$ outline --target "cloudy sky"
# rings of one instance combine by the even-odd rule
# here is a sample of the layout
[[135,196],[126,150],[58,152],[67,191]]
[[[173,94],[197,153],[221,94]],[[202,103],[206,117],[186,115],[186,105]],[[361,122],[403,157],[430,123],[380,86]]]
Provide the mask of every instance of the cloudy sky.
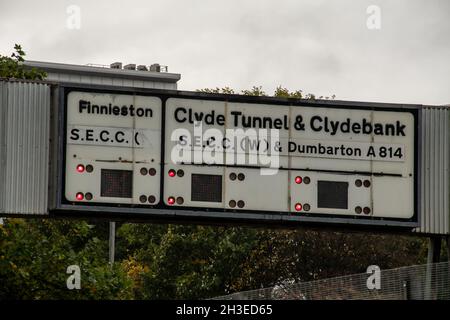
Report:
[[[22,44],[29,60],[36,60],[82,64],[108,64],[115,61],[126,63],[147,64],[158,63],[169,66],[169,71],[182,74],[178,89],[193,90],[200,88],[228,86],[240,90],[260,85],[270,94],[279,84],[294,91],[298,89],[324,96],[335,94],[337,99],[432,104],[450,104],[450,0],[357,0],[350,1],[292,0],[202,0],[114,1],[110,0],[94,1],[61,0],[50,1],[0,0],[0,54],[10,54],[15,43]],[[70,29],[67,25],[74,26],[74,11],[67,12],[72,4],[80,8],[80,28]],[[373,4],[380,9],[379,21],[375,10],[367,9]],[[368,29],[367,20],[372,27],[379,23],[380,29]]]

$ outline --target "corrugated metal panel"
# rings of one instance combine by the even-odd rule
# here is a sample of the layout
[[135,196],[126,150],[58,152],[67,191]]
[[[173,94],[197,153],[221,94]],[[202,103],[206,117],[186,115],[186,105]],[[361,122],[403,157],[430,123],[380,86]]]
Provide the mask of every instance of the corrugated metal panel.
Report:
[[159,89],[168,89],[177,90],[177,82],[180,78],[179,74],[160,72],[149,72],[129,70],[105,68],[65,64],[34,61],[27,61],[23,64],[28,67],[34,67],[47,71],[47,81],[94,85],[108,85],[124,87],[150,88]]
[[144,86],[144,82],[140,80],[133,80],[132,86],[138,88],[142,88]]
[[421,233],[434,234],[450,234],[450,228],[450,151],[450,108],[432,108],[424,107],[422,110],[422,130],[421,141],[422,145],[421,166],[421,171],[422,181],[419,192],[421,197],[420,226],[416,231]]
[[[102,77],[101,80],[101,84],[104,85],[113,85],[113,80],[112,78]],[[87,83],[91,83],[91,81],[87,81],[89,82],[85,82]],[[85,83],[84,81],[83,83]]]
[[1,100],[1,125],[2,143],[0,155],[2,164],[2,171],[0,207],[0,212],[14,214],[46,214],[48,206],[48,179],[49,157],[49,131],[50,109],[50,86],[46,84],[27,82],[0,82],[2,95]]
[[136,80],[124,78],[112,77],[102,77],[87,75],[76,75],[60,73],[48,73],[47,80],[57,82],[61,82],[81,84],[96,85],[107,85],[125,87],[145,88],[156,89],[164,89],[177,90],[177,83],[159,82],[143,80]]
[[[117,78],[113,78],[112,81],[114,86],[130,86],[131,80],[127,79]],[[126,81],[126,85],[125,83]]]
[[5,183],[6,163],[6,121],[7,99],[7,89],[6,82],[0,80],[0,212],[5,211],[3,210],[5,199],[5,187],[6,187]]
[[[138,79],[145,81],[162,82],[175,83],[180,80],[181,76],[179,74],[164,72],[146,72],[133,70],[115,69],[95,66],[79,65],[57,63],[37,61],[25,61],[24,65],[29,68],[37,68],[46,71],[50,75],[51,73],[66,74],[75,74],[102,77],[112,78],[131,79],[129,80]],[[50,77],[46,78],[50,80]]]

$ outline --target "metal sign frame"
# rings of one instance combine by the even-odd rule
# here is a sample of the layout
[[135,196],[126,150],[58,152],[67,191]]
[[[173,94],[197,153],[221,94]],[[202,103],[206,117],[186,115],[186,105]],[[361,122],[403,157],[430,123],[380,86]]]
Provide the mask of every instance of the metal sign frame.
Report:
[[[58,115],[55,133],[54,146],[57,156],[57,164],[51,171],[55,175],[53,180],[55,198],[49,202],[53,204],[50,210],[50,214],[55,217],[81,217],[119,219],[173,223],[188,223],[234,225],[267,225],[278,226],[323,225],[355,228],[383,228],[409,230],[419,225],[419,218],[420,198],[418,194],[418,187],[421,182],[419,157],[421,148],[419,138],[421,130],[421,105],[325,100],[314,101],[285,98],[216,94],[183,91],[135,88],[120,88],[107,86],[89,85],[60,84],[55,101],[54,112]],[[171,98],[177,98],[250,103],[255,104],[286,105],[300,107],[338,108],[383,111],[410,112],[414,117],[414,215],[410,220],[390,218],[346,216],[338,215],[334,216],[315,214],[292,215],[285,212],[275,212],[244,210],[215,209],[205,208],[171,207],[166,206],[163,201],[164,179],[160,180],[160,202],[156,205],[152,206],[112,204],[108,205],[96,203],[89,204],[69,202],[64,198],[65,178],[67,107],[67,96],[72,91],[151,96],[158,97],[162,100],[161,135],[161,171],[164,165],[165,139],[165,117],[166,99]]]

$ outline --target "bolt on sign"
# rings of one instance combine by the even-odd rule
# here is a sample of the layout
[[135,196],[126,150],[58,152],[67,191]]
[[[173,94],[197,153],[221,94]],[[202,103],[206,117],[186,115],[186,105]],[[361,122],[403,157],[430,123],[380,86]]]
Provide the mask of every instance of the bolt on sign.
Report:
[[417,154],[418,108],[413,106],[333,101],[326,102],[171,91],[139,90],[132,91],[66,87],[61,90],[62,120],[61,127],[64,133],[61,146],[61,190],[57,210],[63,211],[119,213],[161,219],[203,222],[296,224],[301,222],[406,227],[411,228],[417,226]]

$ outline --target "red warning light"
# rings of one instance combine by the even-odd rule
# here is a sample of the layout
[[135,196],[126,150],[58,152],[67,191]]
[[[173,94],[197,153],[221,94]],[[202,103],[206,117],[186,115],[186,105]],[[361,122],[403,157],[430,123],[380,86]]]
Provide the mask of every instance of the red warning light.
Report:
[[168,202],[169,205],[173,205],[175,202],[175,198],[173,197],[169,197],[167,202]]
[[76,167],[77,172],[82,173],[86,170],[85,169],[84,165],[80,164]]
[[302,205],[300,203],[296,203],[295,206],[295,210],[297,211],[301,211],[302,209]]
[[84,198],[84,197],[83,193],[79,192],[76,194],[76,198],[78,201],[82,201]]
[[168,174],[170,177],[174,177],[176,175],[176,171],[172,169],[171,168],[168,172]]
[[301,184],[303,180],[302,177],[298,176],[295,178],[295,183],[297,184]]

